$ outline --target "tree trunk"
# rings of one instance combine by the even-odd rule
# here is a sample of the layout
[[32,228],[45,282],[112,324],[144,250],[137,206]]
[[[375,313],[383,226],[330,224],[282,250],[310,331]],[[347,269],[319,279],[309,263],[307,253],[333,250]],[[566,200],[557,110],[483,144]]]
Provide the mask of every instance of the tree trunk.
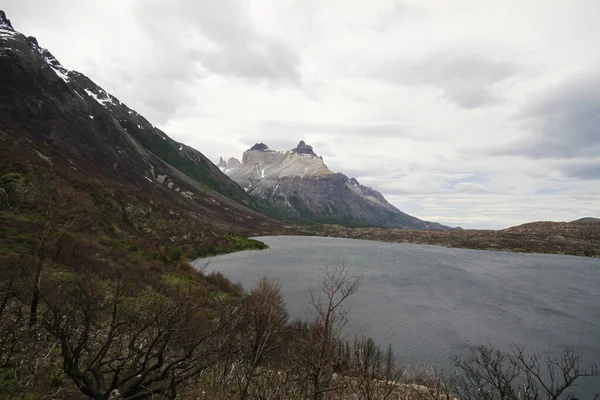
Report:
[[313,395],[311,396],[311,400],[321,400],[322,398],[321,388],[320,377],[320,372],[318,372],[313,375]]
[[33,286],[32,297],[30,312],[29,329],[33,329],[37,323],[38,315],[38,309],[40,294],[41,274],[44,261],[44,258],[40,258],[36,266],[36,272]]

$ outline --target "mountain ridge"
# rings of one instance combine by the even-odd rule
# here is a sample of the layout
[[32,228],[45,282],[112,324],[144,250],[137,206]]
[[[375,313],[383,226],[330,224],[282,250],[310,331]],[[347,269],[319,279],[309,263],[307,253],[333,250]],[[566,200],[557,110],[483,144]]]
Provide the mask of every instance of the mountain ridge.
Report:
[[414,229],[453,229],[434,222],[424,221],[404,213],[388,202],[380,192],[369,187],[362,185],[354,178],[350,178],[343,174],[331,171],[310,145],[301,140],[295,148],[287,151],[272,150],[265,143],[257,143],[243,153],[242,161],[232,157],[226,163],[221,156],[219,163],[220,169],[234,180],[262,206],[282,218],[300,222],[317,223],[331,223],[352,226],[377,226],[391,228]]

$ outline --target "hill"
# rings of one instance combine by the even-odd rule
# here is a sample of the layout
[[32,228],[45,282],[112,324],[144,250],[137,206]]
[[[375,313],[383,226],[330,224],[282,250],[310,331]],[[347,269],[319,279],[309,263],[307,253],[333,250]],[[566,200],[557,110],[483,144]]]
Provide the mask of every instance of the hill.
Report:
[[600,223],[600,219],[599,218],[590,217],[586,217],[570,222],[575,224],[578,223]]

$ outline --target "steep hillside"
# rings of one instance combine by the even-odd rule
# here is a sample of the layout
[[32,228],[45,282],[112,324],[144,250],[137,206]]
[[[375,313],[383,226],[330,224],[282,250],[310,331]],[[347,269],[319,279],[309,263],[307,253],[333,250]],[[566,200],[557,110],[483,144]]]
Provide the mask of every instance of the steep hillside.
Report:
[[301,140],[297,147],[289,151],[283,152],[271,150],[263,143],[258,143],[244,153],[241,161],[231,157],[226,163],[221,157],[219,167],[235,181],[263,207],[281,218],[302,222],[319,223],[335,223],[350,226],[374,226],[409,229],[451,229],[440,224],[424,221],[404,213],[389,203],[378,191],[360,184],[356,179],[331,171],[314,151],[312,147]]
[[0,123],[0,130],[6,135],[27,136],[43,143],[48,148],[67,150],[70,155],[68,162],[74,163],[78,160],[92,164],[100,171],[119,180],[157,192],[166,192],[202,203],[205,195],[213,196],[218,201],[229,202],[222,195],[244,206],[257,209],[252,199],[201,153],[172,139],[141,116],[79,72],[69,70],[62,66],[50,52],[40,46],[35,38],[26,36],[14,30],[3,12],[0,16]]
[[[135,249],[150,258],[167,259],[217,253],[245,247],[248,243],[236,236],[278,232],[282,224],[263,216],[250,196],[198,151],[173,140],[143,117],[80,73],[66,69],[32,37],[28,37],[14,30],[4,13],[0,11],[0,227],[0,240],[5,248],[23,249],[34,242],[27,238],[58,198],[69,198],[72,211],[86,215],[87,223],[82,225],[80,232],[90,240]],[[77,228],[71,233],[77,237]]]

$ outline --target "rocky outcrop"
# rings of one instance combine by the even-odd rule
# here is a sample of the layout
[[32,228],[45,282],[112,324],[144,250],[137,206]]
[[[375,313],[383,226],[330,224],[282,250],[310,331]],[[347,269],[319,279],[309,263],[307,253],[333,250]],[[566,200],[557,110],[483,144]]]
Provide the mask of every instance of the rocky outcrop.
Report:
[[6,30],[9,31],[14,31],[14,29],[10,21],[7,17],[4,11],[0,10],[0,29]]
[[313,150],[313,146],[307,145],[302,139],[297,146],[297,147],[291,150],[293,152],[299,154],[306,154],[314,156],[316,156],[316,155]]
[[258,143],[244,153],[241,164],[237,159],[231,159],[219,168],[234,180],[266,210],[272,214],[285,219],[302,222],[315,223],[335,223],[354,226],[378,226],[394,228],[421,229],[450,229],[439,224],[423,221],[402,212],[388,202],[378,191],[360,184],[356,179],[331,171],[314,151],[312,147],[301,140],[295,148],[285,152],[271,150],[263,143]]
[[265,144],[261,142],[262,143],[257,143],[248,150],[252,151],[268,151],[270,150],[269,147]]

